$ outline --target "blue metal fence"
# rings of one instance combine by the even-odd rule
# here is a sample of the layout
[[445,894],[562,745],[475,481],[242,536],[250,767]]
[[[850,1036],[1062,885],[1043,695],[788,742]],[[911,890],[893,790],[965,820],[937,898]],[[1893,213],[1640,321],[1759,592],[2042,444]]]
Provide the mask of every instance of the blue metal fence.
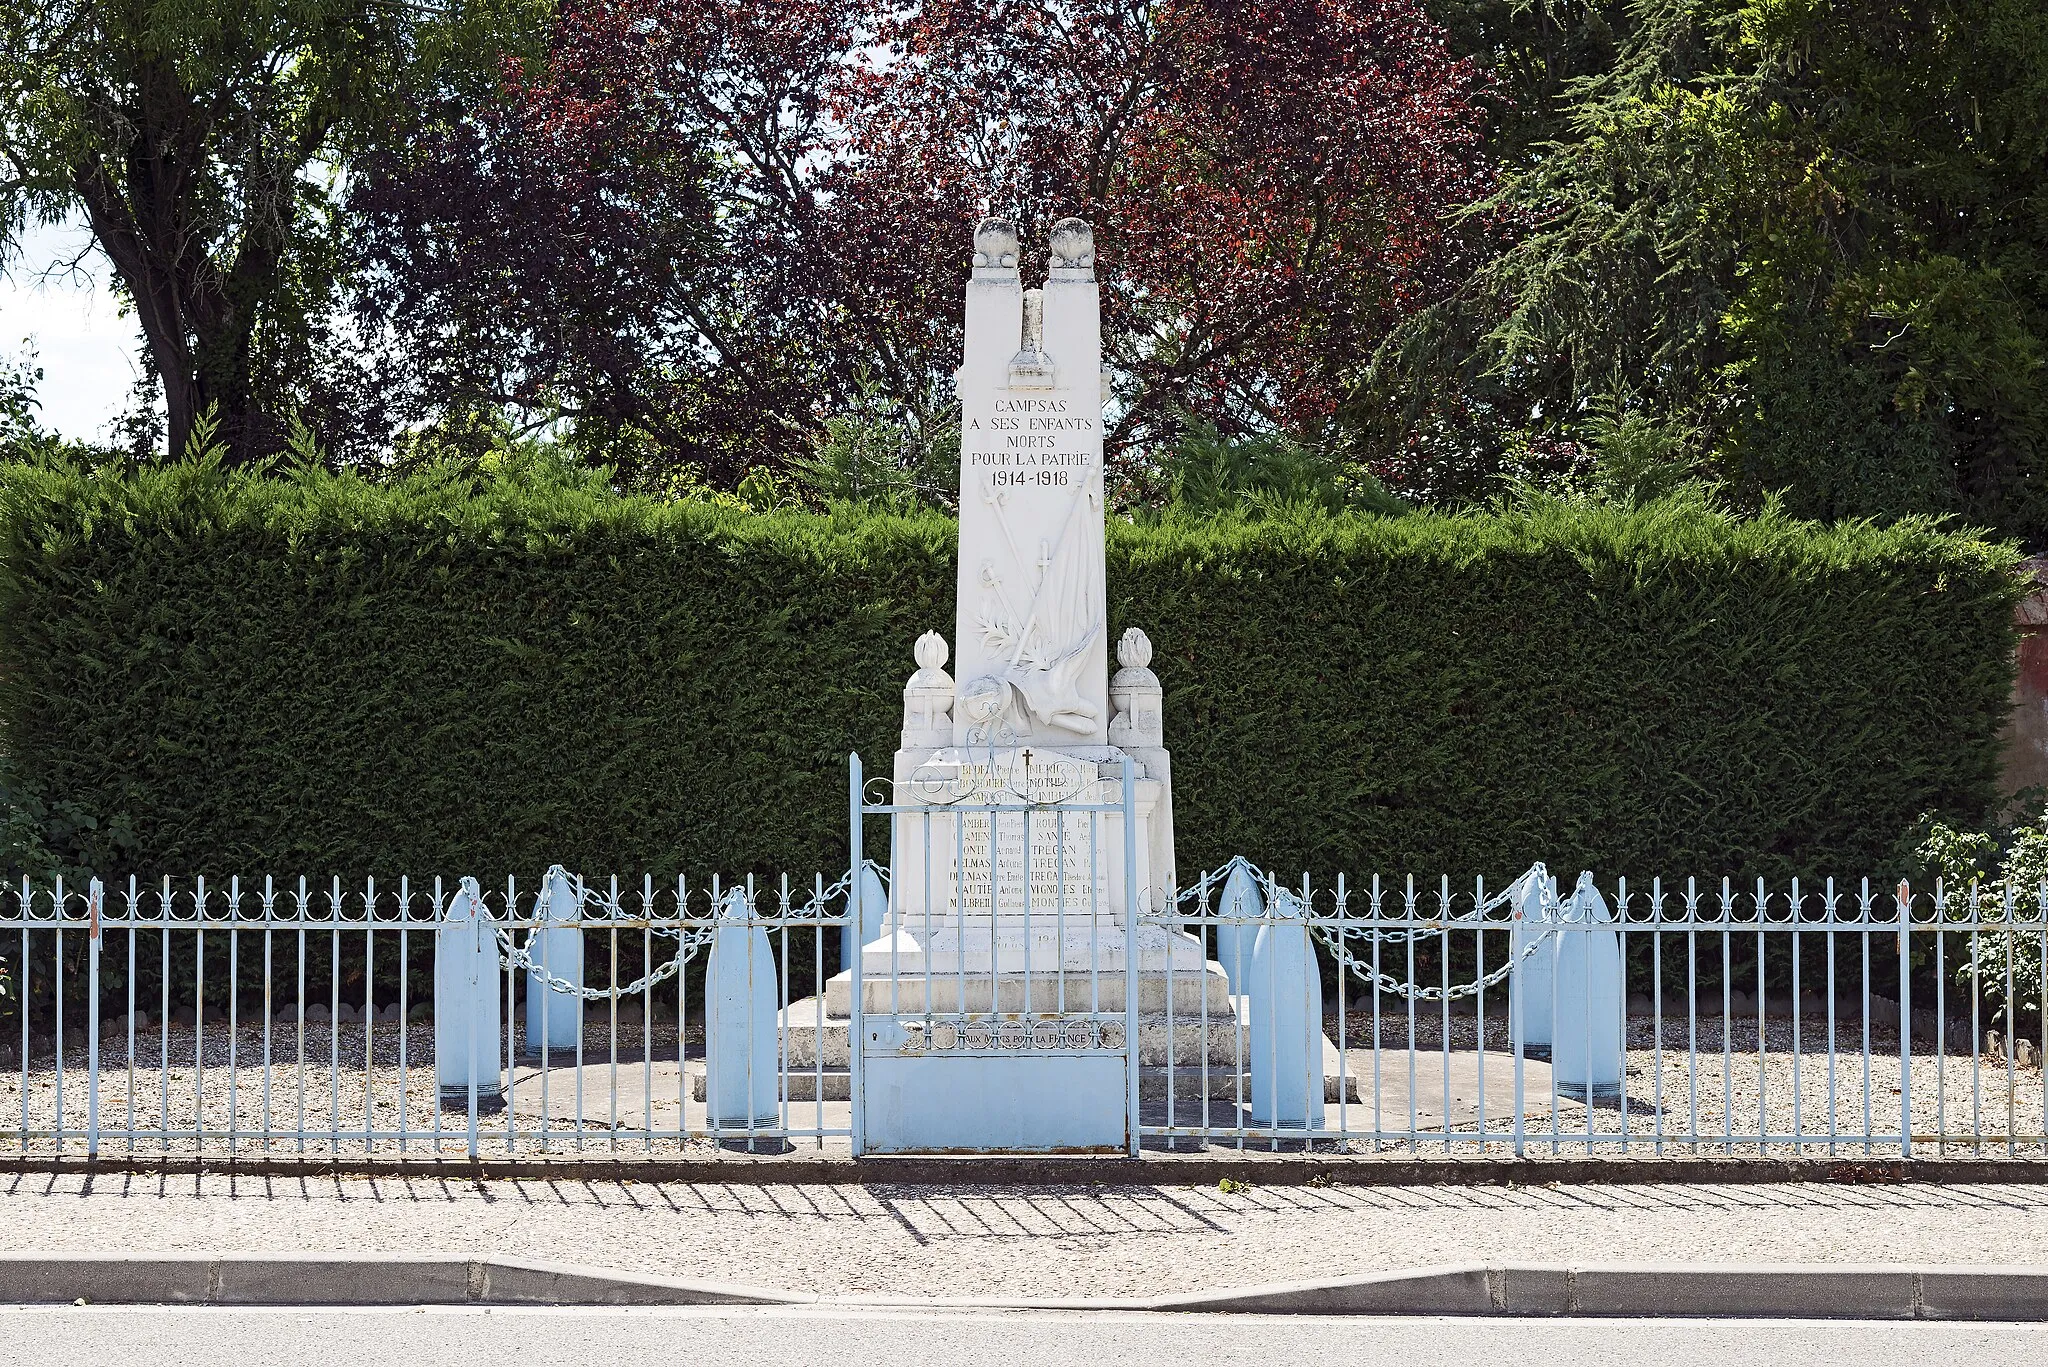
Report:
[[[1557,889],[1537,870],[1509,885],[1279,880],[1240,862],[1198,878],[1140,921],[1201,942],[1204,982],[1188,993],[1170,956],[1145,1016],[1126,992],[1141,1150],[1303,1148],[1360,1153],[2044,1154],[2041,965],[2048,952],[2048,888],[2008,891],[1650,881]],[[491,1013],[464,1006],[475,1067],[456,1067],[436,1046],[435,960],[465,887],[461,882],[213,882],[9,889],[0,894],[0,948],[10,993],[0,1008],[0,1151],[34,1154],[390,1156],[852,1151],[858,1052],[833,984],[862,880],[655,884],[561,877],[473,893],[488,942]],[[567,934],[581,950],[574,978],[547,937]]]

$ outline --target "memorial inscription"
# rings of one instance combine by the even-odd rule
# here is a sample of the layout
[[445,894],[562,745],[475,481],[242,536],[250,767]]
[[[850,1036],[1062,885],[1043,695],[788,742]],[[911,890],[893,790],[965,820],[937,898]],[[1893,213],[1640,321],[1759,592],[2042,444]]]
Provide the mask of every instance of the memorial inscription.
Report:
[[1077,490],[1090,486],[1100,448],[1097,416],[1069,413],[1070,401],[1064,398],[1019,398],[998,396],[989,401],[987,413],[968,415],[964,424],[970,470],[980,474],[985,487],[994,489]]
[[1034,915],[1037,919],[1114,915],[1102,850],[1100,813],[1064,813],[1055,809],[1041,813],[960,814],[958,838],[947,863],[947,912],[987,916],[999,909],[1009,916]]
[[[892,842],[892,906],[900,924],[944,947],[950,938],[1011,949],[1018,917],[1031,917],[1031,936],[1059,935],[1060,917],[1093,950],[1084,922],[1094,913],[1121,927],[1133,904],[1162,909],[1172,896],[1171,819],[1154,676],[1124,660],[1114,708],[1111,701],[1105,554],[1104,374],[1093,234],[1087,224],[1070,218],[1051,225],[1043,288],[1024,287],[1017,224],[993,217],[978,225],[965,301],[962,363],[955,375],[961,431],[957,577],[950,674],[943,640],[920,641],[917,673],[906,687],[903,739],[894,778],[898,801],[928,810],[900,817]],[[1139,756],[1110,742],[1111,725],[1144,752]]]

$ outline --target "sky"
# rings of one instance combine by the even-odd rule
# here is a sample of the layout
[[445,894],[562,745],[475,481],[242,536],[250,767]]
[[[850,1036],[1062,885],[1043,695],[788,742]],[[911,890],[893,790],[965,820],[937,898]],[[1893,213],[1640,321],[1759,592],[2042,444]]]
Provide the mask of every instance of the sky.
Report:
[[44,270],[77,254],[89,239],[82,225],[28,229],[0,284],[0,357],[15,359],[32,349],[45,373],[39,393],[41,426],[63,437],[84,440],[106,439],[108,424],[124,406],[139,372],[137,335],[131,319],[121,318],[115,296],[108,287],[106,263],[94,253],[86,258],[87,278],[41,279]]

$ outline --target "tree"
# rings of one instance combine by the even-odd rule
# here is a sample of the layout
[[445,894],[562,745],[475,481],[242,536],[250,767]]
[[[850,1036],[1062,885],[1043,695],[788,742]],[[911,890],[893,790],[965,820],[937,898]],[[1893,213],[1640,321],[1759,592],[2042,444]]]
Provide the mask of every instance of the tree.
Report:
[[11,236],[27,222],[83,218],[135,311],[148,365],[162,386],[170,448],[182,450],[201,414],[216,409],[231,455],[242,460],[275,448],[286,410],[317,367],[336,285],[338,244],[337,190],[350,158],[382,137],[401,136],[406,92],[424,87],[448,62],[519,28],[516,11],[479,9],[479,0],[442,9],[359,0],[232,0],[222,5],[161,5],[122,0],[41,0],[0,14],[0,231]]
[[1498,166],[1523,167],[1543,157],[1546,146],[1568,134],[1574,83],[1610,70],[1619,45],[1634,31],[1633,5],[1626,0],[1428,0],[1428,12],[1444,29],[1448,48],[1457,56],[1471,60],[1488,79],[1480,93],[1493,121],[1486,138],[1490,154]]
[[[1462,269],[1444,215],[1486,188],[1472,73],[1410,0],[1215,0],[928,3],[902,11],[876,0],[811,0],[766,8],[730,0],[595,0],[563,11],[545,74],[506,82],[506,109],[470,108],[450,124],[453,149],[392,166],[362,202],[378,230],[372,261],[403,334],[473,317],[511,334],[517,381],[484,388],[594,432],[615,461],[627,436],[647,440],[628,465],[680,461],[727,485],[748,465],[801,459],[808,427],[883,388],[911,452],[928,451],[948,421],[971,225],[991,208],[1021,217],[1042,249],[1045,226],[1068,212],[1094,220],[1118,401],[1110,447],[1135,452],[1172,437],[1192,413],[1231,433],[1323,422],[1354,369],[1400,316],[1442,293]],[[560,107],[604,91],[604,137],[546,138],[544,154],[522,151]],[[435,269],[403,244],[450,237]],[[447,364],[419,392],[457,393]]]
[[1935,7],[1889,0],[1740,3],[1736,0],[1641,0],[1612,68],[1575,87],[1567,140],[1536,162],[1512,169],[1491,208],[1521,227],[1520,237],[1475,282],[1497,307],[1487,357],[1557,423],[1628,411],[1693,435],[1693,458],[1755,497],[1782,488],[1792,511],[1826,518],[1953,510],[2040,542],[2048,534],[2048,207],[2040,189],[2048,147],[2048,33],[2032,0],[1966,0]]
[[659,484],[678,471],[730,488],[754,461],[782,462],[801,450],[828,394],[845,397],[855,367],[834,362],[816,205],[818,167],[831,157],[825,102],[837,70],[860,45],[861,7],[836,3],[746,4],[731,0],[583,0],[558,11],[545,56],[508,62],[495,88],[437,107],[423,136],[365,159],[352,205],[360,220],[358,324],[382,338],[383,383],[400,397],[399,417],[416,422],[479,404],[509,406],[528,429],[566,422],[569,441],[631,482]]
[[36,394],[44,375],[32,351],[15,358],[0,356],[0,461],[34,461],[45,457],[60,445],[40,427],[36,414],[41,404]]
[[[1227,0],[947,3],[927,3],[885,32],[897,59],[863,74],[850,97],[852,139],[833,183],[847,238],[882,259],[913,244],[962,242],[979,194],[1039,231],[1069,212],[1095,221],[1105,298],[1105,339],[1119,387],[1110,447],[1142,450],[1172,437],[1190,413],[1231,432],[1314,429],[1330,415],[1347,379],[1400,317],[1440,295],[1462,268],[1444,217],[1487,186],[1471,66],[1452,57],[1423,10],[1400,0],[1327,0],[1288,4]],[[871,262],[859,278],[889,280],[887,259]]]
[[[1556,482],[1582,473],[1594,445],[1562,422],[1554,397],[1555,357],[1526,350],[1504,365],[1486,339],[1500,319],[1500,303],[1479,267],[1511,248],[1525,225],[1517,214],[1492,208],[1461,213],[1444,230],[1460,238],[1460,274],[1437,297],[1402,317],[1342,398],[1327,444],[1350,451],[1352,459],[1413,498],[1447,505],[1483,500],[1496,495],[1504,478]],[[1484,78],[1475,88],[1489,121],[1483,144],[1495,173],[1523,174],[1542,163],[1553,143],[1568,134],[1577,83],[1610,70],[1619,47],[1634,30],[1634,5],[1614,0],[1429,0],[1429,13],[1444,27],[1449,50],[1475,64]]]

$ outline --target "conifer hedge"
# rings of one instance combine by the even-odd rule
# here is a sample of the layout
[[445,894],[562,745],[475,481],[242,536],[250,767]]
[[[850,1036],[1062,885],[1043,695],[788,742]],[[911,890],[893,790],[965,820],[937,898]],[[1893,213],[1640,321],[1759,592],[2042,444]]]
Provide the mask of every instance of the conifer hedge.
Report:
[[[917,633],[952,629],[953,524],[937,516],[767,514],[615,496],[596,486],[512,475],[480,483],[431,476],[384,484],[318,473],[264,478],[182,464],[115,476],[17,469],[0,472],[0,715],[7,755],[9,859],[126,874],[535,875],[556,860],[590,873],[833,872],[845,864],[847,752],[886,774]],[[1547,504],[1455,515],[1118,524],[1109,534],[1110,631],[1142,625],[1158,650],[1183,875],[1240,851],[1279,872],[1506,877],[1533,860],[1633,876],[1876,874],[1919,812],[1981,813],[1991,799],[2011,677],[2014,552],[1925,522],[1819,527],[1772,514],[1740,520],[1683,500],[1634,509]]]

